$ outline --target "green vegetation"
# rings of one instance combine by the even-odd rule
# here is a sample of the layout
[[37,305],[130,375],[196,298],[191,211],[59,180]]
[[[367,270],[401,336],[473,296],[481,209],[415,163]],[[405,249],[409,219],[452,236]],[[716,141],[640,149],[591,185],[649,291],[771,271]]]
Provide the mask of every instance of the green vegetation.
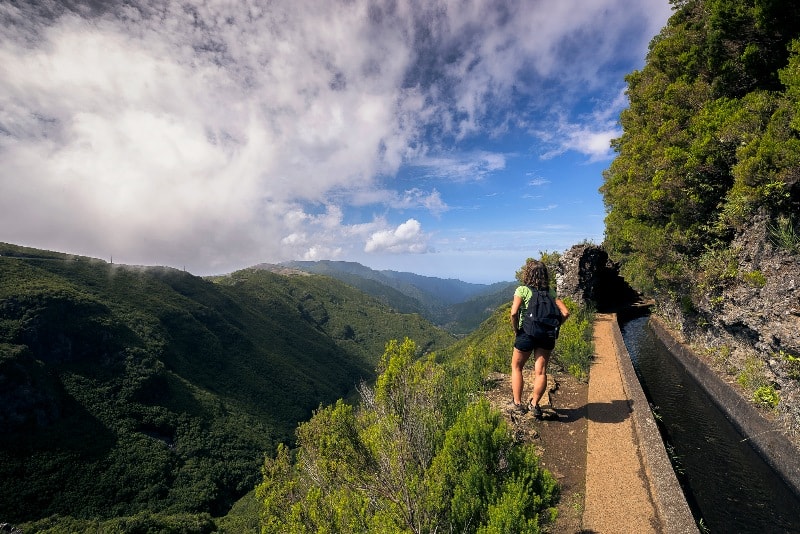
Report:
[[701,255],[699,259],[700,269],[697,275],[698,281],[696,288],[695,297],[699,298],[703,295],[707,295],[719,296],[719,293],[736,279],[738,274],[738,268],[736,258],[736,251],[728,249],[723,250],[710,250]]
[[745,359],[744,365],[741,371],[736,375],[736,382],[746,390],[752,392],[760,390],[765,387],[770,386],[767,381],[765,369],[766,365],[761,359],[753,355],[749,355]]
[[477,391],[481,376],[472,369],[436,363],[432,358],[415,359],[415,344],[407,339],[402,343],[390,342],[382,359],[375,388],[361,387],[361,404],[358,409],[339,401],[335,405],[319,409],[311,420],[298,428],[298,448],[293,456],[286,447],[280,447],[277,456],[265,462],[263,483],[257,488],[257,496],[264,504],[262,515],[263,530],[269,532],[541,532],[540,525],[553,521],[558,490],[554,478],[539,466],[539,460],[531,446],[515,444],[512,434],[498,412],[491,410],[486,400],[471,400],[470,391]]
[[67,532],[78,532],[88,534],[124,533],[128,534],[145,533],[207,534],[219,531],[210,515],[206,513],[192,514],[176,514],[172,515],[155,513],[144,511],[133,516],[116,518],[103,521],[79,519],[68,517],[53,516],[48,518],[26,524],[21,526],[23,533],[50,534],[63,534]]
[[755,288],[763,288],[766,284],[766,278],[762,272],[758,270],[742,273],[742,278],[750,285]]
[[779,216],[776,222],[768,227],[770,238],[772,242],[775,246],[792,254],[800,254],[800,232],[797,231],[795,225],[791,216]]
[[295,261],[280,265],[312,273],[330,276],[366,293],[404,313],[418,313],[426,319],[456,335],[464,335],[474,330],[499,305],[507,300],[510,282],[500,282],[490,285],[468,283],[459,280],[428,277],[411,273],[385,270],[377,271],[354,262],[334,261]]
[[605,247],[613,259],[621,263],[621,273],[637,290],[657,296],[691,295],[695,302],[711,292],[710,301],[721,304],[719,289],[736,276],[735,252],[730,249],[732,238],[759,214],[770,218],[772,243],[792,253],[798,253],[798,236],[792,218],[800,206],[800,58],[800,5],[792,2],[705,0],[673,0],[676,9],[668,24],[652,42],[645,67],[627,76],[630,107],[621,114],[622,136],[612,143],[618,155],[604,174],[602,190],[607,208]]
[[593,334],[594,310],[590,308],[580,307],[569,299],[563,299],[570,312],[570,317],[561,327],[559,336],[553,354],[553,362],[566,370],[580,380],[587,381],[592,358],[594,353]]
[[772,385],[759,386],[754,392],[753,397],[756,403],[770,408],[774,408],[779,404],[780,400],[779,394]]
[[[319,531],[378,531],[537,532],[554,518],[558,489],[551,476],[540,468],[533,450],[515,443],[500,415],[490,409],[480,392],[489,371],[508,372],[514,335],[509,323],[510,303],[500,307],[470,335],[426,358],[414,359],[415,345],[409,340],[387,344],[374,388],[360,387],[361,401],[357,408],[341,402],[318,410],[312,420],[298,428],[298,447],[294,452],[283,446],[264,466],[264,481],[257,489],[257,497],[263,503],[262,524],[264,531],[298,532]],[[572,316],[563,326],[554,354],[554,365],[559,365],[585,380],[593,352],[592,333],[593,312],[566,300]]]
[[[559,489],[531,449],[516,444],[501,417],[479,398],[486,373],[493,369],[508,372],[512,332],[506,303],[472,334],[458,342],[417,315],[399,313],[361,292],[323,276],[284,276],[255,268],[208,280],[170,269],[115,266],[96,260],[0,244],[0,427],[1,515],[28,532],[255,532],[267,524],[303,531],[308,528],[359,530],[375,527],[400,530],[427,524],[444,530],[537,532],[553,518]],[[591,314],[568,302],[573,315],[563,328],[554,363],[585,377],[591,355]],[[264,480],[253,494],[265,453]],[[361,400],[357,408],[344,402],[356,392]],[[422,340],[411,343],[405,333]]]
[[[5,521],[20,522],[60,516],[64,522],[88,520],[93,524],[128,517],[128,524],[196,521],[201,532],[208,517],[224,515],[233,503],[257,484],[264,454],[273,454],[277,443],[292,442],[294,429],[319,406],[350,395],[359,381],[374,379],[375,367],[387,340],[407,335],[417,338],[420,354],[448,345],[454,338],[416,315],[397,313],[373,298],[329,278],[317,276],[286,277],[263,271],[244,271],[210,281],[173,269],[123,267],[97,260],[0,244],[0,480],[0,516]],[[83,531],[76,527],[54,527],[54,531]]]
[[800,357],[791,354],[784,351],[779,351],[778,355],[781,360],[783,360],[785,366],[787,370],[787,376],[792,379],[796,380],[800,380]]
[[480,327],[464,338],[441,350],[436,353],[437,361],[445,362],[454,367],[474,368],[476,373],[485,374],[494,371],[508,373],[510,369],[510,360],[514,337],[510,324],[510,301],[496,310]]

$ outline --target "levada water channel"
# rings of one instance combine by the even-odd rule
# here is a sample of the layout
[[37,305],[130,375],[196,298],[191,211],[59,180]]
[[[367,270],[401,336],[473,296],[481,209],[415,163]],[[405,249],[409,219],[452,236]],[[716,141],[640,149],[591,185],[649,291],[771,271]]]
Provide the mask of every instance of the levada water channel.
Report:
[[648,323],[649,317],[639,317],[621,324],[623,338],[646,396],[652,405],[674,467],[691,509],[702,530],[713,533],[800,533],[800,500],[749,444],[661,342]]

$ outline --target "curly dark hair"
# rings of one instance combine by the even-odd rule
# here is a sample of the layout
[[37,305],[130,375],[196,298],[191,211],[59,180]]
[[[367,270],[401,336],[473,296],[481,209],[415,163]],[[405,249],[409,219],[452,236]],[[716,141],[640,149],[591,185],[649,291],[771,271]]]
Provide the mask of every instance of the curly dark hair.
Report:
[[547,267],[543,262],[532,259],[529,259],[519,273],[519,279],[523,284],[539,290],[549,290],[549,273]]

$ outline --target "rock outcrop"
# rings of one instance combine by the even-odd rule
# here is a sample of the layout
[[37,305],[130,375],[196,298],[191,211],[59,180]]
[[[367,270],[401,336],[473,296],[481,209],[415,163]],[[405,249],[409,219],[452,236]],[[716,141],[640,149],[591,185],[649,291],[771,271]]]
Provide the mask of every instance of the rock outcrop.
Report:
[[620,277],[618,265],[610,261],[607,253],[602,247],[590,244],[581,244],[574,246],[563,254],[560,259],[556,275],[559,295],[569,298],[581,304],[590,303],[599,311],[613,311],[631,304],[639,300],[639,295]]

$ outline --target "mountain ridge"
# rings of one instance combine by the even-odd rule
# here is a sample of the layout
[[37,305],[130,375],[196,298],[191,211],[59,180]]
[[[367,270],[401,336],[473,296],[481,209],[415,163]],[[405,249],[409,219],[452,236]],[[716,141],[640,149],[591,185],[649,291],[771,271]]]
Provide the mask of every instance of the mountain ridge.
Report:
[[465,335],[479,326],[483,320],[487,319],[496,307],[511,300],[516,282],[498,282],[491,284],[477,284],[450,278],[446,279],[392,270],[375,270],[355,262],[323,260],[319,261],[292,261],[275,265],[261,264],[258,268],[274,269],[289,268],[336,278],[380,299],[401,311],[412,313],[421,313],[425,318],[456,335]]

